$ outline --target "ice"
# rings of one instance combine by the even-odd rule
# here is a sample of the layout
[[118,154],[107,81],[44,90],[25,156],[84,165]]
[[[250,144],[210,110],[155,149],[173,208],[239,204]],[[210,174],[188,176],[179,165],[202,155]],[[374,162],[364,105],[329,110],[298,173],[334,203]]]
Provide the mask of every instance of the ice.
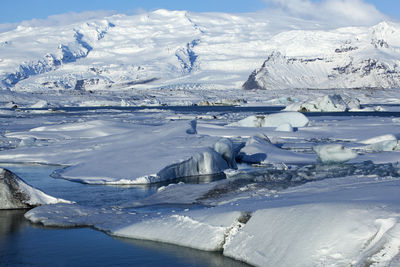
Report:
[[47,108],[49,105],[46,100],[41,100],[39,101],[30,107],[33,108]]
[[340,95],[337,94],[333,95],[326,95],[321,97],[315,98],[310,98],[303,102],[295,103],[289,105],[284,109],[287,111],[291,111],[314,112],[342,112],[352,110],[360,110],[360,103],[358,99]]
[[361,140],[360,143],[365,144],[371,145],[374,144],[386,141],[397,141],[397,137],[392,134],[385,134],[387,135],[383,135],[370,138],[365,140]]
[[354,151],[350,149],[346,148],[342,145],[338,144],[327,144],[329,145],[324,145],[314,146],[313,149],[317,155],[319,160],[324,163],[342,163],[350,160],[356,158],[358,154]]
[[240,159],[245,162],[252,163],[308,163],[315,162],[316,159],[314,155],[308,154],[297,153],[292,151],[284,150],[279,148],[270,142],[269,139],[263,138],[263,135],[256,135],[251,137],[247,140],[246,145],[240,150],[239,155]]
[[225,241],[226,234],[240,216],[241,212],[225,212],[207,215],[199,213],[200,217],[196,213],[192,214],[188,212],[187,214],[177,214],[143,221],[118,229],[112,230],[112,234],[120,237],[124,237],[144,239],[148,239],[156,241],[166,242],[208,251],[220,251]]
[[367,146],[366,147],[367,150],[370,150],[374,152],[389,151],[399,150],[400,146],[398,141],[396,140],[386,140],[388,141],[383,141],[371,144]]
[[[357,265],[385,253],[379,251],[380,244],[388,244],[382,249],[391,254],[386,257],[391,258],[399,252],[391,249],[389,243],[398,243],[398,238],[392,236],[399,231],[399,218],[395,211],[383,211],[375,207],[367,212],[368,207],[348,204],[334,204],[324,203],[322,204],[296,205],[288,207],[257,210],[250,219],[229,243],[225,244],[224,254],[257,266],[264,266],[266,262],[271,266],[336,266]],[[382,264],[386,261],[378,260]]]
[[308,118],[304,115],[298,112],[283,112],[279,113],[266,115],[253,115],[246,118],[237,122],[229,124],[229,126],[255,127],[278,127],[284,124],[289,124],[293,127],[303,127],[307,126],[309,122]]
[[[267,263],[276,266],[304,266],[361,264],[370,260],[385,266],[394,261],[399,254],[399,230],[400,220],[398,208],[399,179],[390,178],[362,177],[353,176],[334,179],[328,179],[280,190],[269,190],[264,187],[250,186],[240,194],[234,194],[227,198],[219,199],[218,206],[176,211],[172,208],[168,211],[153,212],[125,210],[108,210],[87,208],[75,205],[63,205],[41,206],[26,213],[25,217],[33,222],[51,226],[90,226],[107,232],[112,235],[171,243],[203,250],[223,251],[224,255],[258,266],[263,266]],[[187,192],[195,193],[191,185],[177,184],[160,190],[154,197],[150,197],[138,205],[171,203],[171,197],[176,201]],[[199,198],[192,194],[189,198],[184,197],[181,203],[193,203],[189,199]],[[204,192],[210,189],[211,185],[206,184],[199,190]]]
[[72,203],[72,202],[58,198],[52,197],[37,189],[32,187],[24,182],[23,180],[16,175],[10,171],[6,169],[0,168],[0,209],[19,209],[30,208],[36,206],[47,204],[64,203]]
[[283,124],[279,126],[275,129],[275,131],[288,132],[293,132],[294,130],[291,124],[287,123],[285,124]]
[[[158,191],[139,200],[125,193],[125,199],[107,199],[101,206],[83,206],[79,194],[75,194],[77,204],[42,205],[29,211],[26,216],[30,221],[48,226],[89,226],[112,235],[173,243],[198,249],[218,251],[226,255],[256,266],[277,266],[362,265],[371,264],[395,267],[399,257],[399,206],[400,170],[398,162],[400,151],[384,151],[392,142],[396,142],[400,128],[397,117],[345,115],[347,114],[309,116],[307,127],[292,126],[294,131],[276,131],[289,126],[292,122],[273,127],[248,127],[227,125],[250,115],[257,116],[251,108],[238,111],[233,107],[209,110],[204,114],[195,107],[180,107],[179,111],[167,110],[162,111],[154,109],[130,110],[95,109],[34,114],[29,110],[14,110],[2,116],[0,161],[23,162],[43,162],[63,164],[54,175],[85,183],[119,184],[141,182],[146,183],[176,177],[206,173],[222,173],[218,181],[209,178],[206,184],[189,184],[190,179],[200,179],[204,177],[190,177],[171,180],[155,186],[162,186]],[[329,164],[318,161],[311,148],[321,146]],[[104,196],[99,185],[99,191],[90,196],[102,204]],[[36,139],[29,147],[17,146],[21,140]],[[344,163],[344,157],[354,156],[355,151],[360,155]],[[324,146],[334,144],[333,151]],[[70,184],[85,188],[89,185]],[[384,148],[372,150],[372,145]],[[243,160],[236,165],[235,158]]]
[[207,136],[196,135],[196,121],[186,121],[168,122],[164,125],[158,126],[149,126],[129,124],[111,121],[95,120],[82,122],[66,123],[57,125],[36,127],[27,132],[9,134],[8,137],[15,137],[23,139],[32,138],[39,140],[47,140],[48,144],[44,146],[19,147],[11,151],[0,151],[0,159],[10,162],[14,161],[37,162],[63,165],[68,167],[59,171],[57,176],[74,181],[91,184],[146,184],[188,176],[220,173],[227,168],[235,167],[232,143]]
[[236,156],[234,147],[233,143],[230,139],[224,138],[220,140],[214,145],[214,150],[221,155],[227,163],[228,163],[229,167],[234,169],[237,168],[236,159],[235,161]]
[[28,138],[23,138],[18,145],[19,147],[30,146],[34,145],[35,141],[36,143],[36,138],[32,137],[26,137]]

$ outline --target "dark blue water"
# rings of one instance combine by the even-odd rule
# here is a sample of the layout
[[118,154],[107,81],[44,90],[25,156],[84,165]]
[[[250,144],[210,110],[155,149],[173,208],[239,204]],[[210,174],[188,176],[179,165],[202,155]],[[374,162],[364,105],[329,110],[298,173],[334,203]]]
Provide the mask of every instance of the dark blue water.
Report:
[[[40,108],[36,109],[30,108],[17,109],[22,112],[26,111],[28,113],[19,114],[24,117],[44,116],[58,116],[62,115],[67,116],[72,116],[86,115],[94,112],[98,115],[112,114],[117,111],[122,112],[134,112],[148,109],[159,110],[164,110],[171,111],[183,114],[229,113],[251,113],[268,114],[280,112],[286,107],[282,106],[264,106],[252,107],[230,106],[174,106],[130,107],[124,107],[117,106],[113,107],[71,107],[53,108],[52,112],[44,114],[33,114],[28,112],[35,110],[42,111],[46,111],[46,108]],[[347,112],[304,112],[305,115],[310,117],[321,116],[336,116],[363,117],[367,116],[380,117],[400,117],[400,111],[359,111],[351,112],[345,111]],[[400,107],[400,105],[392,104],[380,105],[380,106],[395,107]],[[375,105],[363,105],[360,107],[370,107]],[[10,117],[10,115],[4,115],[0,114],[0,117]],[[12,109],[2,109],[11,111]]]
[[[66,229],[62,228],[50,228],[32,224],[23,217],[26,210],[0,211],[0,266],[248,266],[242,263],[223,256],[219,253],[206,252],[162,243],[129,239],[117,239],[95,230],[87,228]],[[103,207],[107,208],[143,198],[152,194],[163,184],[158,184],[150,186],[118,186],[86,185],[65,180],[51,178],[50,174],[61,166],[18,164],[0,164],[0,167],[10,169],[31,185],[51,195],[75,201],[80,205],[100,208]],[[202,183],[211,181],[221,177],[194,177],[185,179],[185,183]]]
[[24,211],[0,211],[0,266],[239,266],[248,266],[244,264],[225,257],[218,253],[205,252],[188,248],[155,242],[126,239],[115,239],[101,232],[86,228],[65,229],[59,228],[46,228],[31,224],[23,218]]

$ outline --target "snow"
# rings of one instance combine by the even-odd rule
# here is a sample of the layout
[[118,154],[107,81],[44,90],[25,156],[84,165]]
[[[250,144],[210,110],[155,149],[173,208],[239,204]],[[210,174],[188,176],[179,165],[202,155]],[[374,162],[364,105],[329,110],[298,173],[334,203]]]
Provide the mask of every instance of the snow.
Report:
[[282,124],[278,126],[275,130],[276,131],[289,132],[293,132],[294,130],[291,124],[287,123],[286,124]]
[[229,124],[229,126],[255,127],[278,127],[284,124],[289,124],[293,127],[306,127],[309,121],[307,117],[301,113],[297,112],[282,112],[280,113],[265,115],[253,115],[246,118],[237,122]]
[[239,155],[240,158],[243,162],[254,163],[311,163],[316,160],[314,155],[310,154],[306,154],[298,153],[291,151],[281,149],[270,143],[268,139],[265,138],[261,135],[257,135],[249,138],[246,143],[244,147],[240,150]]
[[[276,15],[247,14],[199,13],[192,12],[159,10],[130,16],[121,14],[67,24],[28,26],[24,24],[0,34],[0,58],[0,80],[1,88],[14,94],[12,101],[25,107],[86,106],[195,105],[247,105],[255,102],[263,105],[274,98],[303,98],[298,89],[331,90],[340,89],[345,92],[361,88],[388,89],[398,89],[399,37],[399,23],[389,21],[370,26],[358,27],[348,27],[333,29],[311,21]],[[240,90],[255,69],[258,74],[254,79],[258,87],[279,92],[264,93]],[[281,95],[280,89],[291,89],[294,93]],[[7,102],[8,96],[2,95],[0,102]],[[306,92],[304,97],[309,97],[316,92]],[[47,99],[42,99],[43,93],[47,95]]]
[[[142,199],[118,199],[117,204],[105,201],[101,207],[65,203],[60,199],[49,197],[21,182],[16,183],[30,198],[26,206],[62,202],[33,208],[24,216],[32,222],[50,226],[89,226],[115,236],[161,241],[204,250],[221,252],[225,255],[258,266],[346,266],[350,265],[397,266],[400,258],[399,200],[400,176],[398,135],[399,131],[399,23],[385,22],[372,26],[330,29],[311,21],[278,16],[265,17],[259,14],[229,14],[158,10],[129,16],[120,14],[66,25],[28,26],[23,24],[0,35],[0,64],[0,162],[58,164],[52,176],[86,184],[119,185],[155,184],[157,192]],[[182,183],[205,175],[219,175],[220,180],[209,179],[205,184]],[[335,114],[303,114],[297,111],[339,112]],[[92,197],[103,200],[100,188]],[[363,116],[342,111],[364,111]],[[8,204],[11,195],[6,193]]]
[[[68,167],[59,171],[58,175],[63,178],[90,184],[145,184],[163,181],[181,177],[221,173],[226,169],[235,166],[232,145],[227,141],[219,140],[213,137],[195,135],[196,121],[187,121],[169,122],[160,126],[147,126],[100,120],[92,121],[78,122],[32,128],[27,132],[8,134],[8,137],[21,138],[25,140],[54,140],[45,146],[21,146],[11,151],[0,151],[0,160],[11,162],[37,162],[51,164],[60,164]],[[147,164],[151,158],[151,164]]]
[[[394,235],[398,233],[400,229],[397,211],[383,211],[375,207],[368,210],[368,206],[363,206],[347,204],[335,204],[323,203],[257,210],[252,216],[250,220],[229,243],[225,245],[224,254],[228,256],[248,262],[257,266],[263,266],[267,261],[269,266],[337,266],[356,265],[366,261],[373,254],[383,266],[385,262],[380,256],[388,252],[387,258],[393,257],[397,252],[393,253],[390,242],[396,244]],[[380,249],[384,250],[378,253]]]
[[[143,239],[143,238],[158,241],[171,243],[208,251],[218,251],[222,249],[222,245],[224,242],[226,232],[231,226],[231,224],[242,214],[239,212],[227,212],[214,215],[204,215],[198,218],[182,214],[172,215],[165,218],[159,218],[147,220],[119,229],[112,230],[112,234],[116,236]],[[156,225],[159,227],[154,227]]]
[[73,202],[62,199],[53,197],[29,185],[16,175],[8,170],[0,168],[0,209],[15,209],[28,208],[36,206],[48,204],[65,203],[71,203]]
[[41,100],[39,101],[30,107],[33,108],[44,108],[48,107],[48,105],[47,101],[43,100]]
[[392,134],[388,134],[384,135],[378,136],[364,140],[361,140],[360,143],[365,144],[369,144],[369,145],[386,141],[397,141],[397,138]]
[[330,144],[326,145],[314,146],[313,149],[315,151],[317,155],[319,160],[324,163],[342,163],[350,160],[356,158],[358,154],[352,150],[344,147],[343,145],[337,144]]
[[[323,180],[281,190],[269,190],[264,187],[259,187],[244,189],[241,194],[228,195],[228,198],[217,198],[217,207],[178,211],[150,213],[93,209],[72,205],[41,206],[30,211],[24,216],[35,223],[39,222],[49,226],[91,226],[117,236],[152,240],[177,244],[203,250],[222,251],[224,255],[258,266],[270,265],[275,266],[309,266],[361,264],[367,262],[373,262],[383,266],[387,265],[398,257],[399,233],[400,218],[397,198],[399,185],[399,178],[380,178],[359,176]],[[184,185],[171,186],[168,195],[173,196],[173,188],[179,189],[174,197],[176,201],[184,191],[180,191]],[[152,203],[167,203],[156,194]],[[187,188],[189,192],[193,192],[193,188]],[[151,197],[145,203],[151,203]]]

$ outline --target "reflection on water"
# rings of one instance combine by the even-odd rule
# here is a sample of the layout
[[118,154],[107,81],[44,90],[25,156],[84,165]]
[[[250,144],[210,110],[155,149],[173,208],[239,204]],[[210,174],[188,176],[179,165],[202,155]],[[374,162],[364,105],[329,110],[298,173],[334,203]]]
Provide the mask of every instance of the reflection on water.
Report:
[[86,228],[65,229],[59,228],[46,228],[31,224],[22,217],[27,210],[13,210],[11,211],[0,211],[0,266],[7,266],[239,266],[248,266],[244,264],[225,257],[218,253],[212,253],[156,242],[113,238],[101,232]]

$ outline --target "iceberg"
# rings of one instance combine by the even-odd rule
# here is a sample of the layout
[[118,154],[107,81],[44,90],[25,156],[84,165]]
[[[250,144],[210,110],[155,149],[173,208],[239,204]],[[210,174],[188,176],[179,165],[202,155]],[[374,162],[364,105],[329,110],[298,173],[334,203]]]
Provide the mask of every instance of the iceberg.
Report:
[[31,186],[26,183],[20,178],[17,175],[6,169],[0,168],[0,209],[20,209],[31,208],[37,206],[46,204],[65,203],[72,203],[72,202],[50,196],[39,190]]
[[311,163],[316,161],[315,156],[310,154],[304,154],[282,149],[278,147],[271,143],[267,137],[262,134],[258,134],[249,138],[244,147],[240,151],[238,156],[243,162],[250,163],[297,163],[295,164],[304,163]]
[[356,158],[358,154],[354,151],[350,149],[346,148],[342,145],[338,144],[326,144],[328,145],[324,145],[314,146],[313,149],[317,155],[320,161],[324,163],[342,163],[350,160]]
[[298,112],[280,112],[280,113],[265,115],[253,115],[246,118],[237,122],[232,123],[227,126],[255,127],[278,127],[284,124],[289,124],[293,127],[304,127],[308,125],[309,121],[307,117],[303,114]]

